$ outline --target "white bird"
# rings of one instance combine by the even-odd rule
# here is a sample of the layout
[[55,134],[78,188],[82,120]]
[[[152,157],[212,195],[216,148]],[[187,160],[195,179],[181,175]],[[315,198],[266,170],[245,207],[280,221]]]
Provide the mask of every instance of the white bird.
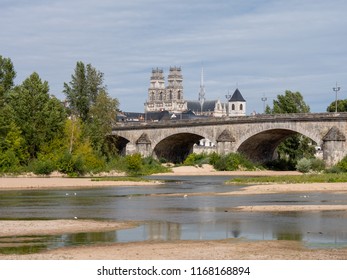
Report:
[[77,220],[78,219],[76,216],[73,218]]
[[187,198],[187,194],[186,194],[182,197]]
[[64,195],[69,196],[69,194],[67,193]]

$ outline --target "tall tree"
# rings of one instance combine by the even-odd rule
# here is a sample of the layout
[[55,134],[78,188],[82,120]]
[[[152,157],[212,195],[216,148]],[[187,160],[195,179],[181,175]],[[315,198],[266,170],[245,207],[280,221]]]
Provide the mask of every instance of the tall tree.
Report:
[[[277,147],[277,152],[280,159],[288,161],[289,168],[294,168],[298,160],[304,157],[312,157],[314,153],[314,148],[311,144],[311,140],[305,136],[296,134],[297,135],[290,136]],[[284,95],[278,95],[277,98],[273,102],[273,108],[267,107],[265,112],[272,114],[299,113],[310,113],[310,108],[304,101],[303,97],[300,92],[292,92],[287,90]]]
[[97,96],[95,102],[91,107],[90,111],[91,117],[88,123],[88,132],[91,143],[95,151],[102,155],[106,155],[106,156],[115,152],[115,148],[110,141],[106,136],[111,134],[113,125],[115,125],[118,105],[118,100],[114,98],[111,98],[105,90],[101,90]]
[[[85,65],[83,62],[77,62],[74,73],[70,82],[64,84],[64,89],[71,112],[72,126],[74,129],[74,122],[78,119],[82,120],[83,131],[83,135],[87,137],[92,146],[94,151],[103,156],[108,156],[113,153],[114,147],[107,137],[107,135],[111,133],[112,127],[115,123],[116,119],[116,114],[118,106],[118,100],[109,96],[106,87],[103,83],[103,73],[97,70],[90,64]],[[72,141],[70,145],[70,152],[72,151],[73,143],[73,129],[71,131],[71,137]]]
[[47,81],[42,81],[38,74],[34,72],[19,86],[18,86],[11,92],[8,103],[13,120],[15,123],[21,130],[28,147],[28,152],[31,158],[36,157],[41,145],[46,142],[50,141],[59,134],[63,133],[65,121],[65,110],[60,101],[54,97],[49,95],[49,86]]
[[277,101],[276,98],[273,102],[273,106],[272,113],[278,114],[293,113],[306,113],[310,112],[310,107],[304,102],[303,97],[300,92],[292,92],[288,90],[286,90],[284,95],[277,95]]
[[76,65],[74,73],[71,77],[71,80],[68,84],[64,82],[64,92],[66,96],[72,114],[80,118],[84,122],[88,120],[90,107],[94,104],[97,96],[100,90],[105,89],[105,87],[103,84],[103,73],[97,70],[88,63],[86,67],[83,62],[79,61]]
[[16,72],[15,72],[13,64],[10,58],[5,58],[0,55],[0,106],[4,104],[2,104],[4,97],[5,93],[9,91],[14,85],[14,80],[16,76]]

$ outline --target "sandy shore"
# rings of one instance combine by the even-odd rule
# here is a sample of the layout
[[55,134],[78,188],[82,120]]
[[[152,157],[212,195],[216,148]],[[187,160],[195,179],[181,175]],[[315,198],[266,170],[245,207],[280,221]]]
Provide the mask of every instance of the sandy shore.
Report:
[[0,180],[0,190],[12,190],[35,189],[53,189],[60,188],[58,189],[81,188],[101,187],[114,186],[142,186],[159,184],[159,182],[142,182],[120,181],[93,181],[89,178],[66,178],[62,177],[42,178],[37,177],[33,178],[17,177],[10,178],[6,177],[2,177]]
[[5,259],[12,260],[17,259],[32,260],[36,259],[43,260],[51,259],[56,260],[159,260],[183,260],[187,259],[192,260],[334,260],[336,259],[343,260],[347,259],[347,248],[335,249],[310,249],[306,248],[300,243],[296,241],[244,241],[236,239],[229,239],[218,241],[186,241],[152,242],[126,243],[119,244],[96,246],[75,247],[58,249],[37,254],[25,255],[0,255],[0,259]]
[[105,221],[83,220],[65,220],[26,220],[14,221],[8,220],[0,221],[0,237],[9,236],[37,235],[53,235],[70,233],[89,232],[99,232],[123,229],[134,227],[138,224],[134,222],[125,222]]
[[[333,249],[310,249],[303,247],[302,243],[295,241],[248,241],[240,239],[230,239],[218,241],[180,241],[158,242],[139,242],[118,244],[62,248],[36,254],[26,255],[0,255],[0,259],[124,259],[240,259],[327,259],[347,259],[347,248]],[[55,220],[53,221],[0,221],[0,236],[13,236],[47,234],[58,234],[84,232],[107,231],[127,228],[135,226],[135,223],[102,221],[78,220]],[[86,178],[0,178],[0,190],[70,188],[81,188],[109,186],[117,186],[152,185],[155,183],[143,182],[115,182],[105,181],[99,182]],[[311,192],[347,192],[347,183],[320,183],[318,184],[280,184],[249,186],[239,191],[232,191],[221,194],[207,194],[197,193],[188,195],[229,195],[262,194],[296,192],[304,197],[309,196]],[[281,172],[263,171],[247,172],[243,171],[231,172],[216,172],[209,166],[202,167],[183,167],[173,168],[173,172],[162,174],[166,176],[191,175],[197,176],[206,175],[247,176],[276,175],[301,174],[296,172]],[[347,212],[347,205],[263,205],[261,206],[241,206],[228,210],[237,211],[325,211],[331,210]]]
[[203,164],[201,167],[197,166],[181,166],[172,168],[172,172],[168,173],[160,173],[155,175],[174,176],[272,176],[293,175],[301,175],[302,173],[295,171],[273,171],[269,170],[247,171],[216,171],[211,165],[207,164]]

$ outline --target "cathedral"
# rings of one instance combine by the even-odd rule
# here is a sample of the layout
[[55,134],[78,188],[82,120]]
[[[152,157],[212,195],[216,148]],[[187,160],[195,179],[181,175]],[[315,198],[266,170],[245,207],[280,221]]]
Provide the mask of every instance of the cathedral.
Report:
[[201,75],[200,88],[198,100],[192,101],[187,101],[184,99],[183,88],[183,77],[180,67],[170,67],[167,79],[168,83],[165,87],[165,80],[163,70],[158,68],[152,70],[152,74],[150,80],[150,86],[148,90],[148,98],[145,104],[145,113],[158,112],[167,111],[172,114],[181,114],[185,112],[192,112],[195,116],[214,117],[237,116],[242,116],[246,115],[246,101],[243,97],[238,89],[236,89],[233,95],[227,95],[227,102],[222,102],[219,100],[209,100],[205,99],[205,90],[203,78],[203,69]]

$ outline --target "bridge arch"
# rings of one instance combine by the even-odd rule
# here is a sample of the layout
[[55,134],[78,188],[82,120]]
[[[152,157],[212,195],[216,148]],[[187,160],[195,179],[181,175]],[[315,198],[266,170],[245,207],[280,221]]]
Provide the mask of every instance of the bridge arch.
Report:
[[183,132],[181,133],[171,134],[160,141],[156,144],[153,150],[153,155],[159,159],[163,158],[168,161],[175,163],[179,163],[183,162],[188,155],[192,152],[194,144],[198,144],[200,140],[206,137],[193,133]]
[[275,151],[279,144],[289,137],[298,134],[300,134],[307,137],[317,144],[320,145],[320,140],[315,137],[293,130],[286,128],[274,128],[272,129],[262,130],[262,131],[248,135],[244,137],[244,141],[240,141],[238,147],[235,147],[237,152],[241,153],[256,162],[264,162],[272,160],[275,158]]
[[125,156],[126,154],[126,150],[127,144],[131,141],[126,138],[118,135],[114,135],[111,137],[115,138],[115,145],[119,155]]

